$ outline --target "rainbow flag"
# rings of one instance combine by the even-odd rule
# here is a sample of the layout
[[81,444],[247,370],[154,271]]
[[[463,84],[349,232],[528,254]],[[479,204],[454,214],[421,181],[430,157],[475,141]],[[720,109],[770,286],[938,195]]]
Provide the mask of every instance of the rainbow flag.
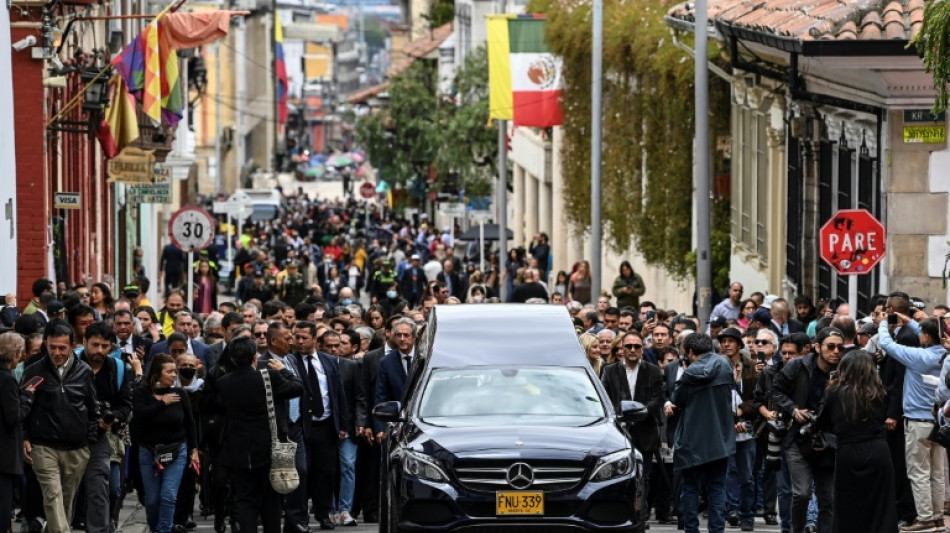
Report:
[[489,15],[487,21],[489,66],[490,116],[495,119],[512,120],[515,126],[548,127],[561,124],[564,120],[559,104],[563,67],[561,59],[550,52],[544,37],[544,15]]
[[140,136],[134,101],[128,92],[122,76],[116,73],[110,81],[110,102],[105,111],[104,116],[96,135],[107,158],[113,158],[126,146],[131,143]]
[[279,15],[275,11],[274,16],[275,48],[275,73],[277,81],[276,85],[278,108],[278,127],[282,128],[287,121],[288,116],[287,105],[288,80],[283,48],[283,37],[282,26],[279,19]]
[[169,43],[167,32],[163,25],[154,20],[113,59],[112,63],[123,79],[128,90],[142,106],[143,111],[156,123],[161,123],[174,127],[183,116],[183,99],[179,75],[177,53]]
[[144,52],[144,85],[142,97],[143,111],[156,123],[161,122],[161,97],[162,75],[162,63],[160,59],[159,38],[158,21],[154,20],[143,30],[145,47]]

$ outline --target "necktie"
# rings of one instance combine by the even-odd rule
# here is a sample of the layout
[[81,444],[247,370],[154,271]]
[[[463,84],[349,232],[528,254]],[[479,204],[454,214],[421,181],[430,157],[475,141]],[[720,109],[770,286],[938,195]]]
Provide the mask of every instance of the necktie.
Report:
[[408,377],[411,373],[412,367],[411,358],[409,355],[405,355],[403,358],[405,362],[405,369]]
[[308,374],[308,379],[312,393],[311,402],[311,410],[314,417],[320,419],[324,414],[324,408],[321,388],[316,374],[314,357],[311,354],[308,358],[307,370]]
[[[291,398],[289,401],[289,418],[292,423],[296,423],[300,417],[299,402],[299,398]],[[292,374],[296,375],[293,365],[289,364],[285,364],[285,366]],[[282,363],[286,360],[281,359]]]

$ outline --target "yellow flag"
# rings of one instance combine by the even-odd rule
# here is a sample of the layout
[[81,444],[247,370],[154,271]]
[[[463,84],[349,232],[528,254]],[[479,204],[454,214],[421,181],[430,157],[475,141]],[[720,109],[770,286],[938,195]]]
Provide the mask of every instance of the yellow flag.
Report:
[[488,48],[490,103],[490,117],[494,119],[509,120],[513,119],[513,105],[512,84],[510,62],[510,46],[508,22],[512,15],[487,15],[487,44]]

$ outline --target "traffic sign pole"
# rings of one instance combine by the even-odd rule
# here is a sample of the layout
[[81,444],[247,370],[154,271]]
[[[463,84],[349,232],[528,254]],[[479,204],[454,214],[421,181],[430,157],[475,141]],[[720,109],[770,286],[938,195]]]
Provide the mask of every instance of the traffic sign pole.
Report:
[[188,287],[187,294],[188,308],[194,310],[194,270],[193,266],[194,260],[194,252],[189,250],[187,259],[188,269]]

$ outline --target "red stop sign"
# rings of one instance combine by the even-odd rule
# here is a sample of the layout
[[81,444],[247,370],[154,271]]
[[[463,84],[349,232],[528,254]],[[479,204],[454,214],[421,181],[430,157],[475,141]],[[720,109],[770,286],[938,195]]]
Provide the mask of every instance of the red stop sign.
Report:
[[839,210],[820,230],[820,257],[842,275],[867,274],[885,255],[886,232],[884,227],[871,213],[863,209]]
[[370,182],[366,181],[361,184],[359,190],[362,197],[366,199],[370,199],[374,197],[376,189],[374,184]]

